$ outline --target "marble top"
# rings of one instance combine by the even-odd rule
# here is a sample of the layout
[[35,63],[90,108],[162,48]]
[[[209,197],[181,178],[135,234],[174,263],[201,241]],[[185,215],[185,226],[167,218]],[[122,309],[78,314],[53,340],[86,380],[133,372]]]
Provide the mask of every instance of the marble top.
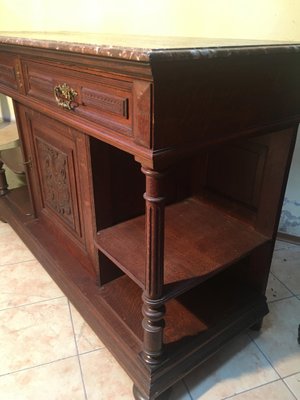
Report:
[[160,58],[187,58],[216,57],[220,55],[229,55],[235,52],[251,52],[288,51],[300,51],[300,43],[273,41],[263,41],[243,39],[221,39],[186,37],[171,37],[149,36],[127,35],[115,35],[91,33],[67,32],[6,32],[0,31],[0,44],[8,44],[20,46],[25,46],[93,55],[139,61],[149,62],[151,58],[155,57]]

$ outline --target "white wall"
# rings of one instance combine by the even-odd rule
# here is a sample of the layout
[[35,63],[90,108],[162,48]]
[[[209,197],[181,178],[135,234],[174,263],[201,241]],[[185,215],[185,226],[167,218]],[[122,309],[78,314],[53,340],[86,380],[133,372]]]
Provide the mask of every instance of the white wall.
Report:
[[[291,0],[153,0],[22,0],[0,0],[0,30],[5,31],[93,31],[105,33],[166,35],[263,39],[295,41],[300,42],[300,1]],[[280,229],[290,233],[300,235],[300,157],[300,145],[298,140],[296,152],[294,157],[280,225]],[[13,114],[11,107],[7,109],[5,100],[0,107],[0,116],[9,117]]]
[[122,33],[191,36],[278,39],[295,40],[300,39],[300,2],[295,0],[160,0],[28,0],[0,0],[0,30],[10,30],[29,31],[33,30],[88,31]]
[[288,183],[283,204],[279,228],[280,231],[292,235],[300,237],[300,129],[298,129],[298,135],[296,143],[294,155],[289,176]]

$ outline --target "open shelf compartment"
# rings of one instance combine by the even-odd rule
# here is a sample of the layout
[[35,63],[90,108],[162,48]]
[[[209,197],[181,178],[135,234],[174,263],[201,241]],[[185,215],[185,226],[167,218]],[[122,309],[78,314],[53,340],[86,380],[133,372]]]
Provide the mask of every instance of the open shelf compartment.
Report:
[[[164,342],[167,352],[179,351],[182,344],[195,340],[200,342],[208,340],[236,319],[238,315],[246,314],[252,310],[261,309],[262,314],[258,314],[257,319],[265,315],[268,311],[264,297],[246,283],[238,282],[231,271],[226,270],[221,273],[166,303],[165,327],[164,332]],[[105,285],[100,290],[100,296],[111,308],[120,321],[136,336],[136,341],[142,343],[143,339],[142,318],[142,290],[131,279],[124,275]],[[122,297],[122,302],[118,301]],[[251,320],[253,325],[255,320]]]
[[[243,257],[257,247],[267,242],[270,239],[256,231],[252,226],[237,219],[220,210],[194,197],[190,197],[183,201],[166,207],[165,216],[165,247],[164,272],[165,296],[173,297],[205,280],[220,270]],[[143,289],[145,281],[145,217],[141,216],[105,229],[98,232],[96,242],[98,249],[102,252]]]

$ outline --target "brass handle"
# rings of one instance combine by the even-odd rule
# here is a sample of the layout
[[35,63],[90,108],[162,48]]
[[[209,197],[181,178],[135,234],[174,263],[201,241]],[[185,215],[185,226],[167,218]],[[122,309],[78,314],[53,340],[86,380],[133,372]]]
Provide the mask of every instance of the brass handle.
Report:
[[54,93],[55,99],[59,106],[66,109],[70,110],[74,110],[75,108],[79,106],[79,104],[78,103],[74,101],[76,97],[78,94],[75,90],[70,87],[65,83],[63,83],[63,84],[55,86],[54,89]]

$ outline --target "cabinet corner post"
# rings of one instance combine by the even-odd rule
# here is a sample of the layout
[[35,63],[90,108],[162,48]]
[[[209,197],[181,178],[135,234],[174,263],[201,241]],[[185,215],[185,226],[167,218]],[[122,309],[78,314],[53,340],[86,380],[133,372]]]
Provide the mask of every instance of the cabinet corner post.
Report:
[[163,334],[164,324],[165,306],[162,299],[164,279],[164,220],[165,194],[164,173],[158,172],[142,166],[142,171],[145,175],[146,179],[146,191],[144,195],[146,210],[145,232],[146,238],[146,265],[145,288],[143,295],[143,314],[144,318],[142,324],[144,332],[143,354],[142,355],[144,360],[147,364],[154,365],[159,364],[163,357]]

